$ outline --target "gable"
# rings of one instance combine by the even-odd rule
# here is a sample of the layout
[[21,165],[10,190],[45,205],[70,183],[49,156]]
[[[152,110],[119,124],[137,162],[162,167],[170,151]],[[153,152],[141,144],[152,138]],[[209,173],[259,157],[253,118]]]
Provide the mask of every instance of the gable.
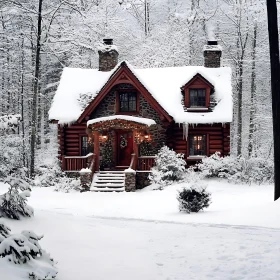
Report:
[[116,85],[125,83],[130,84],[135,87],[136,90],[146,99],[162,118],[170,122],[172,121],[172,117],[170,117],[167,113],[153,97],[145,87],[141,83],[125,64],[127,63],[122,63],[119,67],[113,74],[106,84],[103,87],[99,93],[96,97],[85,109],[77,121],[77,122],[81,123],[84,119],[87,120],[91,117],[90,116],[100,103],[110,92]]
[[[214,90],[214,86],[200,74],[197,74],[186,84],[182,87],[183,99],[184,106],[190,111],[191,107],[195,107],[191,104],[191,99],[190,94],[191,96],[191,91],[199,90],[204,92],[205,94],[205,104],[204,109],[209,109],[210,107],[210,95],[213,90]],[[196,112],[198,108],[196,108]],[[202,107],[201,110],[203,109]]]

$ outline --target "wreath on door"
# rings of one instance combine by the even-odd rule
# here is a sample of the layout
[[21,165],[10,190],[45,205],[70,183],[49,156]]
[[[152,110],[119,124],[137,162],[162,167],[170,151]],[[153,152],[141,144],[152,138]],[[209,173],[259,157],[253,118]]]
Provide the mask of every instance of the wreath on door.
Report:
[[123,150],[126,146],[127,148],[127,140],[122,134],[120,137],[120,146]]

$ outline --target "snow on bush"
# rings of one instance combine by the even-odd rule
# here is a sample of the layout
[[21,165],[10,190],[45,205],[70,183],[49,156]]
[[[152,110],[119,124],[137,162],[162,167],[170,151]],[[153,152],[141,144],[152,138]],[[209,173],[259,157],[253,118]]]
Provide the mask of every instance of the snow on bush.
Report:
[[27,199],[30,195],[31,190],[29,184],[25,181],[19,178],[12,177],[8,177],[4,182],[10,185],[8,192],[0,196],[0,215],[8,218],[15,219],[19,220],[23,215],[29,217],[33,215],[33,208],[27,205]]
[[198,212],[203,209],[209,207],[209,206],[211,202],[211,195],[206,189],[207,185],[200,185],[200,186],[196,183],[197,184],[192,184],[189,188],[185,187],[180,191],[179,192],[177,198],[179,202],[179,210],[182,211],[189,213],[192,212]]
[[65,177],[65,175],[60,168],[58,160],[49,164],[44,164],[40,165],[36,168],[35,185],[35,186],[46,187],[54,186],[58,183],[60,182],[61,178]]
[[203,177],[215,177],[226,178],[229,182],[238,183],[244,183],[248,184],[255,183],[259,184],[266,183],[273,183],[274,177],[274,168],[273,161],[269,159],[259,158],[249,158],[228,156],[222,158],[218,152],[213,155],[207,158],[203,158],[201,163],[197,164],[197,168],[201,173]]
[[0,220],[0,243],[6,238],[10,235],[11,229],[4,224],[2,220]]
[[54,262],[53,260],[46,251],[42,249],[39,243],[43,236],[37,236],[34,232],[30,231],[24,231],[20,234],[14,234],[10,235],[10,231],[7,227],[3,225],[4,231],[5,236],[0,244],[0,262],[6,261],[15,265],[19,265],[27,272],[26,279],[28,278],[34,280],[48,280],[56,278],[57,271],[54,266]]
[[149,177],[152,183],[159,185],[161,189],[165,185],[171,184],[172,182],[181,180],[184,176],[186,161],[182,158],[185,156],[182,154],[178,154],[174,151],[170,149],[166,146],[163,146],[160,150],[156,156],[155,161],[155,166],[151,170],[151,174]]
[[12,174],[21,173],[21,176],[26,176],[27,174],[26,170],[23,165],[24,160],[23,159],[24,154],[23,152],[24,148],[23,146],[23,142],[20,136],[18,135],[12,135],[12,137],[5,135],[0,135],[0,151],[1,149],[0,156],[0,180],[1,178],[5,178],[8,176]]
[[55,191],[59,191],[63,192],[68,193],[72,191],[81,191],[81,184],[80,179],[75,178],[63,177],[59,179],[59,180],[55,185]]

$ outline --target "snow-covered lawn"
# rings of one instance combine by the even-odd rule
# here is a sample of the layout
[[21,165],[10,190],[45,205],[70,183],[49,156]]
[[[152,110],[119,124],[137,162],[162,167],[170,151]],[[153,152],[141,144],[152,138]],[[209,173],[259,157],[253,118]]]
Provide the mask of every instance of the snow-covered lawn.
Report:
[[[194,279],[198,280],[211,279],[219,280],[230,279],[240,280],[245,279],[278,279],[280,272],[279,264],[280,258],[280,202],[273,202],[273,186],[241,186],[213,180],[209,182],[209,189],[212,193],[213,204],[203,212],[195,214],[179,213],[176,196],[179,185],[170,186],[165,191],[152,191],[148,189],[131,193],[59,193],[50,188],[34,188],[29,203],[35,210],[35,217],[19,221],[5,220],[15,233],[25,229],[30,229],[39,234],[44,233],[45,236],[40,243],[58,263],[58,280],[127,279],[171,279]],[[0,185],[0,194],[6,187]]]

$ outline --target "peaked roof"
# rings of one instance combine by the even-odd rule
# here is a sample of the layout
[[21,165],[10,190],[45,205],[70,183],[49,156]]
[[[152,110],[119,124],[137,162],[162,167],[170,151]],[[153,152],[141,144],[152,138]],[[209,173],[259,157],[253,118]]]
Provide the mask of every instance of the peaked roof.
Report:
[[[158,110],[162,110],[165,115],[170,116],[178,123],[191,123],[195,124],[202,123],[223,123],[232,121],[232,99],[231,76],[231,69],[227,67],[217,68],[206,68],[202,66],[169,67],[165,68],[156,68],[136,69],[126,62],[121,62],[111,72],[101,72],[95,69],[64,68],[59,85],[49,112],[49,120],[56,120],[61,124],[74,122],[81,118],[86,107],[91,106],[87,104],[94,104],[96,99],[101,98],[102,93],[108,85],[120,72],[123,68],[127,68],[139,82],[147,91],[152,99],[154,99],[158,105]],[[183,87],[198,74],[201,76],[213,86],[215,90],[214,94],[217,104],[213,111],[205,113],[189,112],[185,112],[182,103],[181,87]]]
[[173,120],[168,114],[143,85],[139,80],[134,74],[128,66],[126,62],[122,62],[116,69],[108,79],[108,80],[99,92],[97,97],[91,101],[80,116],[77,121],[80,122],[95,109],[104,98],[110,91],[113,86],[119,83],[131,83],[139,92],[140,90],[143,95],[157,112],[163,116],[169,121]]

